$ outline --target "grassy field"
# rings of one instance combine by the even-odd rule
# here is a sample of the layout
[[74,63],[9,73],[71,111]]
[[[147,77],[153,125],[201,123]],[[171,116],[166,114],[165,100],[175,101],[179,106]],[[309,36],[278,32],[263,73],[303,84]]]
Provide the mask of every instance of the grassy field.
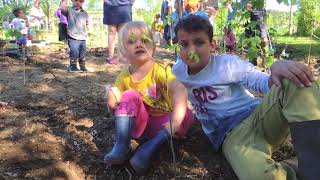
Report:
[[312,39],[311,39],[307,37],[275,37],[274,36],[273,41],[276,45],[277,53],[281,53],[281,51],[285,48],[286,48],[286,52],[290,54],[290,57],[299,60],[307,59],[308,58],[310,45],[311,45],[310,58],[312,60],[320,60],[320,40]]

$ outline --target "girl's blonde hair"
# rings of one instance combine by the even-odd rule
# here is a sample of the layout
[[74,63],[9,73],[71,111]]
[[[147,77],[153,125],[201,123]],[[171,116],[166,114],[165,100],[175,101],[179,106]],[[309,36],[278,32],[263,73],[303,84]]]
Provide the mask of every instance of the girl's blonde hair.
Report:
[[[146,35],[148,39],[150,39],[152,43],[154,48],[155,48],[155,43],[154,43],[151,29],[143,22],[139,21],[133,21],[125,24],[120,30],[118,34],[118,41],[119,51],[121,55],[124,55],[126,52],[126,50],[124,46],[126,40],[133,34],[133,35],[137,35],[141,37],[144,35]],[[153,56],[153,54],[149,54],[152,56]]]

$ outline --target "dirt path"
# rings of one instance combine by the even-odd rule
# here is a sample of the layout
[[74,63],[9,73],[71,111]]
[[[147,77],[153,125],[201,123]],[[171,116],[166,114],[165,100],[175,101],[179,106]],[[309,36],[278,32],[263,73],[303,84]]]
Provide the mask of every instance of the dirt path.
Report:
[[[117,74],[124,66],[105,65],[104,61],[106,57],[101,49],[92,49],[88,56],[88,66],[91,71],[90,73],[66,73],[67,54],[62,52],[42,53],[33,57],[26,70],[27,83],[23,86],[23,64],[18,60],[0,57],[0,179],[69,179],[74,180],[93,179],[170,179],[174,177],[174,172],[171,153],[167,144],[164,147],[154,160],[152,168],[146,176],[140,177],[135,175],[128,165],[120,167],[106,167],[102,162],[103,155],[112,148],[114,140],[114,123],[104,103],[104,87],[106,83],[113,83]],[[176,179],[237,179],[228,164],[220,154],[213,151],[209,142],[202,132],[199,124],[195,124],[186,138],[179,142],[175,142],[175,148],[177,159]],[[292,147],[286,145],[274,155],[278,159],[283,159],[292,156]],[[157,58],[174,58],[173,54],[161,49],[157,54]]]

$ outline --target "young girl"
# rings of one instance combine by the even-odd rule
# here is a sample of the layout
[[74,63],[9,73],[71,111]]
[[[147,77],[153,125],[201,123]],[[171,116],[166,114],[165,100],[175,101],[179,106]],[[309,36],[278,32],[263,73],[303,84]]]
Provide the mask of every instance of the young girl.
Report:
[[224,28],[224,37],[223,35],[225,45],[227,49],[227,51],[231,52],[235,50],[236,48],[236,37],[233,31],[232,30],[231,25],[228,25],[228,26]]
[[115,86],[111,87],[107,87],[107,101],[108,107],[115,113],[115,121],[116,131],[115,138],[116,142],[112,150],[104,156],[104,161],[109,164],[122,164],[126,159],[129,152],[130,142],[131,138],[139,139],[143,137],[148,138],[147,142],[141,145],[130,160],[132,167],[140,174],[146,172],[150,165],[150,160],[152,155],[163,143],[167,141],[171,134],[175,134],[183,137],[191,126],[193,118],[192,113],[187,107],[187,95],[186,90],[182,84],[176,80],[174,76],[171,72],[171,68],[154,60],[153,57],[155,50],[155,45],[152,41],[152,33],[145,23],[141,22],[129,22],[119,31],[119,46],[120,52],[128,61],[130,66],[118,75]]
[[[62,14],[61,10],[62,9],[58,8],[55,15],[59,18],[59,41],[66,41],[67,39],[67,29],[68,21],[66,16]],[[69,1],[63,0],[60,1],[60,7],[61,5],[61,4],[65,4],[66,7],[68,2]]]
[[155,43],[161,43],[163,30],[163,24],[160,18],[160,14],[156,14],[152,23],[151,27],[153,35],[153,39]]

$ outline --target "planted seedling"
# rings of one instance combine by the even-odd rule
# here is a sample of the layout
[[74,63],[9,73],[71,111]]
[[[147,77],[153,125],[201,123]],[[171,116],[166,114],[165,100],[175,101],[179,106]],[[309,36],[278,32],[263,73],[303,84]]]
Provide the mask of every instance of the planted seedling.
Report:
[[198,63],[200,61],[200,57],[199,57],[198,53],[192,51],[190,52],[189,53],[189,57],[191,61]]

